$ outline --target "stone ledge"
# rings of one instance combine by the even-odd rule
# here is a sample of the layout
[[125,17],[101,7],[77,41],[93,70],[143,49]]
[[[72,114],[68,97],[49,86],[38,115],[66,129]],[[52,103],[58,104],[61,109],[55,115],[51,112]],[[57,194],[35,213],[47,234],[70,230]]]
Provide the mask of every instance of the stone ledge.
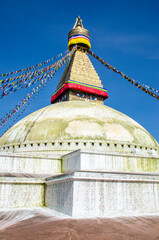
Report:
[[17,177],[19,178],[15,177],[0,177],[0,184],[44,184],[45,182],[45,180],[44,179],[32,178],[23,178]]
[[102,155],[119,156],[133,157],[146,158],[154,158],[159,159],[159,155],[142,155],[141,153],[139,154],[130,153],[124,152],[126,153],[117,152],[101,151],[95,151],[80,149],[73,151],[62,156],[63,157],[79,154],[79,153],[84,154]]
[[83,151],[87,150],[88,151],[93,151],[94,150],[98,152],[110,154],[125,154],[133,156],[140,156],[144,155],[144,157],[153,157],[157,156],[158,151],[158,147],[142,146],[141,145],[127,142],[109,141],[91,140],[87,140],[76,139],[72,140],[63,140],[41,141],[29,142],[10,144],[2,145],[0,146],[1,150],[0,149],[0,154],[5,153],[10,153],[33,152],[39,152],[43,151],[45,153],[52,153],[58,151],[64,151],[62,152],[70,151],[68,152],[75,151],[80,149]]
[[103,178],[105,179],[101,178],[67,178],[69,179],[53,180],[45,183],[48,185],[50,185],[60,183],[78,181],[84,181],[99,182],[117,182],[132,183],[159,183],[159,180],[147,180],[131,179],[115,179]]
[[[110,172],[102,171],[104,172],[98,171],[78,171],[76,172],[69,173],[67,174],[61,174],[56,176],[52,176],[52,177],[46,179],[45,183],[48,185],[54,184],[62,182],[79,181],[92,181],[119,182],[136,182],[159,183],[159,174],[145,173],[139,173],[119,172]],[[87,175],[89,174],[90,176]]]

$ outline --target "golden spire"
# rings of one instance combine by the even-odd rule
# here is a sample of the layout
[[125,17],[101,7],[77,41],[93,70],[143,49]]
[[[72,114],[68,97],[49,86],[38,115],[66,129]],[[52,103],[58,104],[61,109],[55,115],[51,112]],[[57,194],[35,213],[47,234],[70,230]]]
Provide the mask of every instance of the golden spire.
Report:
[[73,46],[77,45],[77,51],[74,52],[58,84],[56,92],[52,95],[51,100],[52,104],[63,101],[86,101],[97,102],[103,104],[104,100],[108,97],[107,90],[103,88],[101,81],[92,64],[87,54],[87,50],[91,47],[90,42],[90,38],[88,30],[83,27],[82,21],[80,17],[78,17],[73,28],[68,35],[68,49],[71,50]]

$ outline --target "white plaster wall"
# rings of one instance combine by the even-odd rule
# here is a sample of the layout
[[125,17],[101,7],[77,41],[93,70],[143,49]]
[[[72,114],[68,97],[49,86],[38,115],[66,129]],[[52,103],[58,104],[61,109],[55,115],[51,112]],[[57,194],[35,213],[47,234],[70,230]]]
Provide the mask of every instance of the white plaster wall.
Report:
[[62,164],[62,168],[63,172],[71,172],[81,170],[81,155],[79,151],[76,151],[70,154],[68,154],[61,159],[63,159]]
[[72,216],[91,217],[97,216],[100,217],[119,216],[123,216],[139,214],[148,214],[153,213],[157,211],[159,212],[159,184],[151,183],[150,184],[146,183],[141,183],[115,182],[83,181],[76,181],[74,187],[74,202]]
[[100,217],[121,216],[149,214],[155,213],[159,212],[159,174],[150,174],[142,173],[144,174],[127,173],[115,172],[117,173],[109,172],[91,172],[76,172],[71,174],[63,175],[54,178],[47,183],[45,198],[46,206],[60,212],[70,215],[74,217]]
[[73,182],[72,182],[66,180],[65,182],[56,184],[48,183],[46,184],[45,191],[45,206],[47,207],[55,210],[66,214],[71,216],[72,215],[73,199]]
[[80,150],[66,155],[62,157],[63,161],[63,170],[64,172],[77,171],[81,170],[83,171],[87,170],[88,171],[121,171],[140,172],[159,172],[159,158],[156,156],[152,157],[141,156],[143,155],[131,154],[110,153],[90,152],[80,152]]
[[27,208],[34,207],[42,207],[44,204],[44,184],[39,182],[38,183],[34,180],[31,182],[26,183],[24,179],[21,181],[14,178],[8,178],[4,180],[6,181],[0,179],[0,209],[13,208],[18,208],[29,207]]
[[39,154],[39,159],[37,156],[33,157],[25,156],[19,156],[15,154],[10,155],[12,156],[2,155],[0,157],[0,172],[7,172],[26,173],[57,173],[61,172],[61,160],[57,159],[41,158],[40,153]]

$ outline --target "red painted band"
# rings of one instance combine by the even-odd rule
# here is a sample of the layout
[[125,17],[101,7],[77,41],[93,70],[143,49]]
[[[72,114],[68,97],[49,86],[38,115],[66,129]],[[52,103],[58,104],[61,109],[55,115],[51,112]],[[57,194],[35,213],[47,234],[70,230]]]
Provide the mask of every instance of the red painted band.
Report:
[[52,103],[63,93],[68,89],[79,90],[77,91],[84,92],[97,95],[100,96],[101,96],[105,99],[109,98],[108,97],[108,96],[107,92],[97,89],[88,87],[82,85],[71,83],[67,83],[54,95],[53,95],[51,99],[51,103]]

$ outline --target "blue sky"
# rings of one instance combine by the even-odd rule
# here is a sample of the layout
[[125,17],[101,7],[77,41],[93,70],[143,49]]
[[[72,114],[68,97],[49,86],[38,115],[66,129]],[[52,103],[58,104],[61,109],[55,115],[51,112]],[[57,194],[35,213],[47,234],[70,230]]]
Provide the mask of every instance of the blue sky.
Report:
[[[0,73],[9,72],[33,65],[48,59],[67,49],[67,34],[72,28],[78,15],[82,18],[84,27],[89,30],[91,38],[92,51],[98,55],[113,66],[127,75],[156,89],[159,89],[159,13],[158,15],[159,4],[158,0],[138,0],[131,1],[127,0],[101,1],[80,1],[32,0],[0,0],[0,7],[1,11],[0,18]],[[105,101],[105,104],[122,112],[135,120],[144,127],[159,141],[159,101],[141,91],[117,74],[107,69],[90,56],[90,58],[103,83],[104,87],[108,89],[109,99]],[[50,97],[54,92],[64,69],[63,67],[55,76],[42,92],[38,96],[24,113],[20,119],[34,111],[50,104]],[[0,119],[6,113],[32,89],[30,88],[9,95],[0,100],[1,104]],[[14,118],[6,123],[6,129],[14,119]],[[5,127],[0,129],[0,134],[4,131]]]

